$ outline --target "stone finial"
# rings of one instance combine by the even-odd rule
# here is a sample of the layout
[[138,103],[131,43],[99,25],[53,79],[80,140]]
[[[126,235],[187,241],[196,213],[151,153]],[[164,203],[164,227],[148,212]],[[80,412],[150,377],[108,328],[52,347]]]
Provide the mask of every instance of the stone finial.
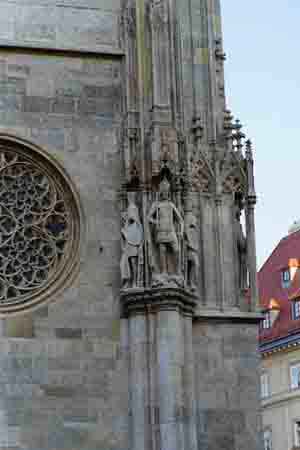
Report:
[[232,131],[234,128],[234,126],[232,122],[233,120],[233,116],[230,110],[226,109],[224,112],[224,121],[223,126],[225,133],[225,135],[229,138],[233,137],[232,136]]
[[234,131],[235,131],[234,135],[235,145],[236,150],[241,153],[243,148],[243,140],[244,140],[246,136],[242,131],[243,126],[239,120],[237,119],[235,122],[234,127]]
[[220,61],[220,62],[224,62],[226,59],[226,54],[223,52],[222,47],[222,40],[220,39],[216,39],[215,44],[216,46],[215,51],[215,55],[216,59]]
[[253,161],[253,149],[252,142],[249,138],[246,142],[246,159],[249,161]]
[[254,173],[254,169],[253,150],[252,143],[250,139],[249,138],[246,142],[246,152],[245,154],[247,163],[248,181],[248,191],[247,200],[249,205],[255,205],[256,203],[256,193],[255,188]]

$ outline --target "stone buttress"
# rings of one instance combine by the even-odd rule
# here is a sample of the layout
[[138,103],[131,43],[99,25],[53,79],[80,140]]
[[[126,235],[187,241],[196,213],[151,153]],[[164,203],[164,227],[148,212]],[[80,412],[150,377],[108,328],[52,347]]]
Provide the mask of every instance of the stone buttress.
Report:
[[256,338],[259,316],[257,292],[254,212],[256,200],[253,169],[253,152],[250,140],[246,141],[240,122],[234,120],[226,105],[224,87],[224,61],[219,0],[127,0],[124,6],[122,23],[124,36],[126,93],[122,136],[124,171],[120,197],[122,248],[121,272],[122,286],[120,295],[122,315],[128,322],[131,450],[220,450],[261,450],[258,385],[258,358],[256,354]]

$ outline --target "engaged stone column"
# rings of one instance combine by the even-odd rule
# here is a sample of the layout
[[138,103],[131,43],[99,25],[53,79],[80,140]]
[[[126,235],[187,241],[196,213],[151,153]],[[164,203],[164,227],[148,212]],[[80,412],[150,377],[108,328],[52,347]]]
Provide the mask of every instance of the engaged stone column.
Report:
[[256,311],[258,308],[258,295],[257,272],[256,249],[255,226],[255,207],[257,199],[256,196],[254,178],[254,162],[253,157],[252,144],[249,139],[246,143],[247,180],[248,184],[247,200],[246,219],[247,247],[247,262],[249,273],[249,282],[251,297],[250,311]]
[[160,310],[157,314],[157,357],[159,420],[161,445],[160,446],[161,450],[180,450],[184,448],[183,439],[183,385],[182,372],[184,363],[183,358],[183,350],[182,319],[178,311]]
[[249,272],[249,282],[251,297],[251,301],[250,310],[254,312],[258,309],[258,293],[257,276],[256,253],[255,225],[255,213],[254,215],[256,201],[256,197],[248,197],[247,202],[246,224],[247,234],[247,256]]
[[184,397],[184,408],[183,417],[185,441],[185,449],[192,450],[197,450],[198,448],[197,444],[196,421],[196,410],[195,387],[195,381],[194,376],[195,372],[194,363],[193,340],[192,321],[193,318],[191,314],[186,314],[183,319],[184,323],[184,360],[183,375]]
[[147,364],[147,346],[146,323],[146,319],[145,315],[138,314],[130,317],[129,320],[129,334],[130,356],[130,398],[131,408],[130,415],[132,419],[131,428],[132,426],[132,450],[146,450],[149,448],[147,444],[147,438],[149,418],[147,417],[148,413],[147,406],[148,383]]
[[192,317],[196,303],[195,298],[191,293],[179,288],[167,288],[132,290],[121,293],[121,299],[124,315],[128,318],[130,334],[131,395],[132,431],[132,449],[137,450],[192,450],[196,449],[196,441],[193,369],[192,332]]

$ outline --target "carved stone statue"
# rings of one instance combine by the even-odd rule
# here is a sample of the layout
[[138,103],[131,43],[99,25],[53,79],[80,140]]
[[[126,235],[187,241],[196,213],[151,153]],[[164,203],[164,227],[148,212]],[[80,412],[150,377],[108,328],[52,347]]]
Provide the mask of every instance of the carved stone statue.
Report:
[[169,200],[170,185],[166,178],[160,184],[160,199],[152,204],[148,217],[148,222],[152,228],[154,237],[153,246],[153,254],[156,250],[158,254],[158,271],[154,260],[156,256],[152,254],[150,265],[152,270],[152,276],[153,284],[165,284],[174,283],[180,286],[183,282],[183,278],[180,265],[180,246],[181,242],[178,238],[176,231],[176,224],[178,227],[178,234],[181,239],[184,231],[184,224],[182,216],[172,201]]
[[142,258],[143,228],[139,216],[138,207],[132,202],[130,202],[126,212],[123,216],[123,225],[121,231],[121,236],[122,254],[120,264],[122,283],[122,288],[125,289],[138,287],[139,269],[140,259]]
[[197,273],[199,265],[199,238],[198,231],[197,220],[193,213],[190,211],[186,213],[185,222],[185,230],[186,254],[186,269],[187,285],[192,291],[196,290],[197,282]]
[[247,288],[247,272],[248,274],[247,267],[247,241],[243,231],[242,225],[240,221],[242,207],[241,202],[235,203],[235,238],[237,247],[238,261],[238,282],[240,290],[243,291]]

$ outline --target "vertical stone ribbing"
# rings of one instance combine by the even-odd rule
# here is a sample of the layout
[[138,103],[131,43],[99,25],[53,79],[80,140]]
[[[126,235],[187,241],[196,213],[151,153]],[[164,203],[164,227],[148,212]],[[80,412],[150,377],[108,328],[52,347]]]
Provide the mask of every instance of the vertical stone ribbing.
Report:
[[126,86],[125,105],[126,115],[124,119],[124,133],[123,154],[125,170],[125,178],[127,182],[130,181],[132,166],[135,163],[137,169],[141,169],[137,163],[138,156],[137,153],[138,143],[140,138],[139,127],[138,81],[138,77],[136,76],[138,68],[137,51],[137,21],[135,4],[134,0],[128,0],[125,8],[124,9],[124,31],[125,53],[125,66],[124,64]]
[[224,111],[226,107],[225,87],[224,63],[226,56],[223,50],[223,35],[222,30],[221,9],[220,0],[214,0],[212,8],[212,20],[214,35],[214,46],[215,68],[216,92],[217,99],[216,110],[216,126],[217,136],[220,137],[222,133],[223,119]]
[[195,115],[195,101],[194,88],[193,63],[194,52],[193,51],[193,41],[191,29],[191,21],[192,15],[191,4],[191,0],[176,0],[176,11],[177,31],[178,29],[177,37],[179,48],[179,53],[182,64],[177,69],[180,73],[182,77],[182,96],[181,100],[182,104],[182,111],[183,115],[182,119],[183,123],[183,129],[187,129],[191,126],[193,118]]
[[195,101],[195,117],[201,117],[204,125],[203,130],[204,135],[203,138],[207,142],[208,101],[209,91],[209,44],[208,35],[207,12],[207,5],[206,0],[191,0],[191,21],[194,57],[193,66],[194,81]]

